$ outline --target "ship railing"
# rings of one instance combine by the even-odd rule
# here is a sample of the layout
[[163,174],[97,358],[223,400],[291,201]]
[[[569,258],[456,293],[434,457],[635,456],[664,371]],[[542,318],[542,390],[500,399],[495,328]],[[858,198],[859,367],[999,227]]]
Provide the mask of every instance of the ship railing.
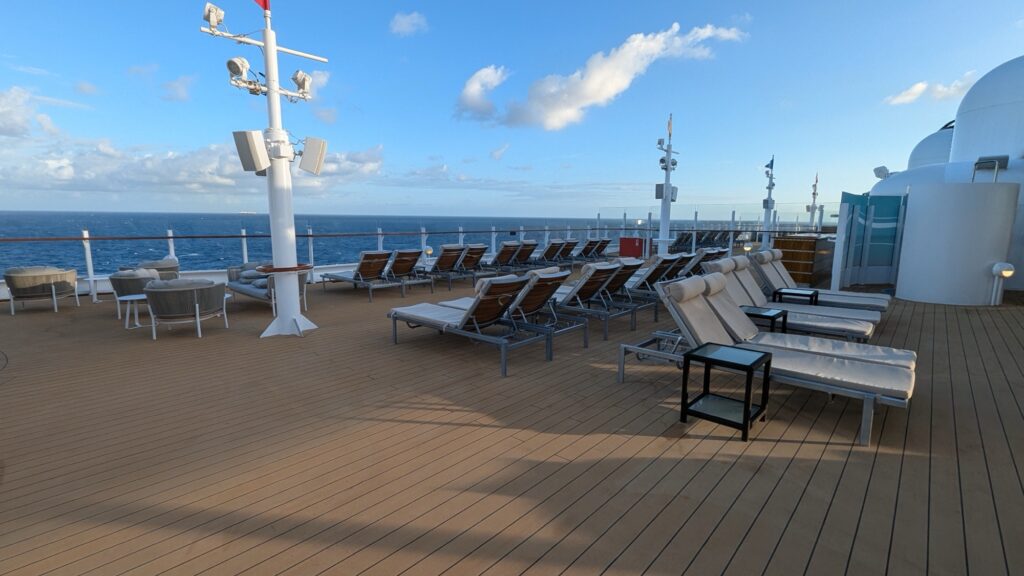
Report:
[[[220,259],[226,263],[223,269],[188,269],[186,256],[181,275],[225,280],[227,265],[270,259],[268,252],[270,233],[252,233],[243,228],[238,234],[177,234],[169,228],[164,235],[116,236],[95,236],[85,229],[79,236],[45,237],[0,237],[0,268],[33,264],[42,264],[73,268],[85,267],[86,275],[80,279],[87,284],[89,293],[96,302],[100,292],[109,292],[108,275],[122,266],[132,265],[137,262],[113,261],[112,257],[101,258],[97,273],[96,244],[135,242],[150,243],[149,253],[156,254],[152,242],[166,243],[166,257],[177,257],[179,243],[202,241],[238,240],[236,256],[221,255]],[[566,227],[491,227],[484,229],[459,227],[454,230],[428,230],[425,226],[415,231],[386,231],[378,227],[374,232],[315,232],[311,226],[295,236],[304,244],[306,262],[314,267],[314,274],[309,275],[309,282],[316,282],[319,274],[355,268],[356,262],[331,262],[332,255],[338,255],[339,250],[326,250],[323,245],[333,240],[360,239],[365,241],[349,247],[352,259],[362,250],[379,250],[418,247],[426,252],[431,243],[484,243],[489,245],[489,254],[494,254],[501,240],[535,239],[543,247],[553,238],[586,240],[593,239],[610,239],[609,253],[618,253],[620,238],[644,238],[649,251],[658,233],[657,226],[641,225]],[[762,230],[756,222],[694,222],[686,224],[675,222],[671,230],[677,249],[695,250],[700,247],[716,246],[741,251],[744,244],[758,244]],[[12,252],[6,247],[28,243],[81,243],[83,259],[63,262],[7,261]],[[809,227],[779,224],[773,234],[790,234],[812,231]],[[10,297],[0,281],[0,300]],[[262,243],[256,251],[250,251],[253,240]],[[222,245],[217,250],[234,250]],[[144,260],[161,258],[139,258],[135,252],[136,259]]]

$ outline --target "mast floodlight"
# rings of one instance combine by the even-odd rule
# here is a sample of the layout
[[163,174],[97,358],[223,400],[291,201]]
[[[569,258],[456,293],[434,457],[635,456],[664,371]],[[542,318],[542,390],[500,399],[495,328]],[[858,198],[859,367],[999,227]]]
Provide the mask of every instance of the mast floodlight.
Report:
[[301,70],[296,70],[291,79],[295,84],[299,93],[304,96],[309,94],[312,84],[312,79],[310,75]]
[[243,57],[234,57],[227,61],[226,65],[232,79],[238,78],[243,80],[246,79],[250,66],[249,62]]
[[223,10],[217,6],[209,2],[207,2],[204,7],[203,19],[207,22],[212,29],[216,29],[219,24],[223,22],[225,14]]

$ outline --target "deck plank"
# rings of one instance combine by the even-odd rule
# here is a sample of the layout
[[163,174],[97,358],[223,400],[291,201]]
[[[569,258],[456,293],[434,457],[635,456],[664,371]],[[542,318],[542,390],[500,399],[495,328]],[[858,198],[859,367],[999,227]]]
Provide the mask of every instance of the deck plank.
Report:
[[[733,430],[702,421],[678,423],[679,371],[669,365],[631,363],[624,384],[615,383],[617,346],[671,323],[642,312],[637,332],[614,320],[607,343],[593,326],[590,350],[581,348],[578,334],[557,340],[555,361],[545,363],[541,345],[511,351],[509,378],[499,378],[495,349],[400,326],[400,345],[391,345],[388,308],[467,294],[466,282],[451,292],[380,292],[371,305],[358,290],[311,291],[309,316],[322,327],[303,338],[258,339],[270,316],[265,305],[244,300],[231,304],[231,329],[207,322],[202,341],[180,326],[151,342],[147,330],[122,330],[109,301],[53,312],[32,309],[2,320],[0,349],[9,359],[0,375],[0,572],[13,574],[212,573],[485,573],[494,574],[693,573],[764,574],[827,573],[1017,573],[1024,570],[1024,480],[1024,306],[965,308],[896,301],[872,342],[919,351],[916,393],[908,410],[879,408],[871,447],[855,446],[861,404],[782,386],[773,391],[767,423],[757,423],[747,444]],[[715,375],[714,387],[734,393],[740,384],[735,376]]]

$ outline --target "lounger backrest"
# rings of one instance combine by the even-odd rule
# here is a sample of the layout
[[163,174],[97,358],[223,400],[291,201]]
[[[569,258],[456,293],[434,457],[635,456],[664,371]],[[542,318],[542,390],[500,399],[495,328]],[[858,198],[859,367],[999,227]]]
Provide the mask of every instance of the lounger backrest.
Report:
[[622,265],[611,277],[603,289],[609,294],[614,294],[620,291],[637,270],[643,265],[643,261],[635,258],[620,258],[618,263]]
[[569,304],[580,302],[586,302],[598,295],[618,269],[622,267],[620,263],[594,263],[583,266],[581,277],[569,292],[561,298],[560,303]]
[[362,280],[371,281],[381,278],[392,254],[390,251],[365,251],[360,253],[360,260],[355,271]]
[[148,283],[144,290],[149,308],[154,316],[161,319],[178,318],[192,318],[196,313],[196,307],[198,303],[200,316],[224,309],[225,284],[207,280],[187,279],[174,280],[154,280]]
[[735,301],[731,298],[726,290],[726,279],[723,274],[715,272],[707,275],[704,278],[706,285],[704,296],[707,301],[729,333],[732,338],[739,342],[743,342],[755,337],[759,331],[757,327],[746,315]]
[[703,248],[698,248],[693,258],[688,261],[677,274],[677,276],[682,277],[694,274],[700,271],[700,264],[709,258],[710,250]]
[[696,253],[678,253],[678,257],[665,272],[660,281],[667,281],[672,280],[679,276],[680,272],[684,269],[699,256],[700,252]]
[[762,307],[767,305],[768,301],[760,286],[750,271],[751,262],[746,256],[736,256],[731,258],[735,265],[734,275],[755,306]]
[[779,249],[771,249],[772,258],[771,263],[787,288],[798,288],[797,284],[788,271],[783,262],[783,252]]
[[518,294],[530,280],[526,277],[519,277],[512,275],[481,280],[477,286],[477,292],[472,305],[467,309],[460,326],[464,329],[482,328],[497,322],[503,317]]
[[566,239],[561,251],[558,256],[559,259],[566,259],[572,257],[572,253],[580,241],[573,239]]
[[557,258],[564,246],[565,242],[559,239],[551,239],[541,255],[539,259],[546,261],[551,261]]
[[515,264],[525,264],[529,259],[538,246],[538,242],[535,240],[523,240],[519,249],[515,255],[514,260]]
[[531,283],[527,285],[510,307],[511,312],[518,316],[527,317],[544,309],[552,298],[557,290],[571,274],[569,270],[563,271],[557,267],[531,271],[528,275],[531,279]]
[[422,250],[416,249],[407,249],[403,250],[396,250],[391,264],[390,271],[393,276],[401,278],[412,274],[422,254]]
[[597,247],[601,240],[587,240],[583,247],[580,251],[579,256],[581,257],[588,258],[592,256],[594,251]]
[[682,332],[689,335],[691,342],[694,347],[710,342],[726,345],[731,345],[735,343],[703,296],[706,285],[704,277],[697,276],[658,284],[657,289],[666,307]]
[[466,251],[466,247],[462,245],[454,244],[441,245],[441,252],[434,263],[433,270],[440,272],[449,272],[455,270],[459,264],[463,255]]
[[495,255],[492,262],[497,265],[504,266],[510,264],[518,251],[520,247],[520,243],[515,241],[503,241],[499,250]]
[[785,283],[775,268],[771,265],[772,255],[770,251],[763,251],[755,253],[750,256],[754,264],[760,272],[762,277],[767,283],[769,288],[773,291],[782,288],[786,288]]
[[726,280],[726,291],[733,300],[739,305],[753,305],[753,302],[742,286],[734,273],[736,266],[735,261],[731,258],[723,258],[714,261],[702,263],[702,268],[706,274],[717,273],[723,274]]
[[478,267],[487,249],[486,245],[482,244],[468,244],[460,262],[460,267],[465,270],[473,270]]
[[605,240],[600,240],[598,244],[595,248],[592,255],[596,257],[600,257],[604,255],[605,250],[606,250],[610,243],[610,239],[603,239]]

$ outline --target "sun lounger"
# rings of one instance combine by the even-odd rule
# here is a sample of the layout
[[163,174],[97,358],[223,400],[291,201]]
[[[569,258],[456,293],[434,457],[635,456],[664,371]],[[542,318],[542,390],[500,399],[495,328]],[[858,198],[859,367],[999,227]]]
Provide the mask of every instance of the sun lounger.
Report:
[[565,246],[565,241],[560,239],[551,239],[543,251],[532,259],[532,263],[539,265],[547,266],[559,264],[559,256]]
[[667,281],[672,280],[678,277],[685,277],[696,265],[700,260],[703,253],[699,250],[694,253],[676,253],[679,257],[668,269],[659,281]]
[[[792,277],[783,263],[783,252],[779,249],[773,249],[770,251],[772,256],[771,263],[772,267],[776,270],[784,285],[789,288],[799,288],[799,286]],[[886,306],[891,302],[892,298],[889,294],[820,289],[817,289],[820,295],[828,295],[841,296],[855,298],[865,298],[875,300],[881,300]]]
[[509,350],[540,341],[548,342],[553,336],[549,333],[538,333],[509,321],[506,317],[506,313],[518,294],[530,280],[512,275],[483,279],[477,284],[475,297],[466,309],[427,303],[392,309],[387,316],[392,319],[394,344],[398,343],[398,322],[404,322],[411,328],[426,327],[438,330],[441,334],[453,334],[466,337],[474,341],[490,344],[499,348],[501,359],[500,369],[502,377],[507,375],[507,358]]
[[602,239],[594,249],[591,254],[591,259],[599,259],[605,257],[605,252],[611,241],[610,239]]
[[752,261],[743,255],[729,258],[735,265],[733,273],[755,306],[788,310],[791,313],[803,313],[815,315],[865,321],[877,325],[881,319],[881,313],[877,311],[835,307],[831,306],[802,304],[784,302],[770,303],[757,281],[752,274],[750,269],[753,265]]
[[658,301],[642,295],[636,297],[627,289],[627,285],[643,264],[642,260],[631,258],[621,258],[617,261],[621,264],[620,269],[615,273],[602,290],[602,296],[607,308],[630,308],[634,310],[633,324],[631,329],[635,329],[635,312],[649,308],[653,310],[654,320],[658,322]]
[[[804,333],[834,336],[860,341],[867,341],[874,332],[875,325],[867,321],[787,311],[787,325],[789,330]],[[748,306],[786,310],[785,306],[760,300],[761,307],[752,300],[735,275],[736,263],[731,257],[718,260],[702,263],[706,275],[719,274],[724,278],[726,291],[733,302],[740,306]],[[804,306],[811,309],[819,308],[814,306]],[[762,293],[757,293],[763,297]]]
[[[844,296],[819,290],[817,299],[818,305],[868,310],[883,312],[887,309],[888,303],[877,298]],[[753,267],[770,293],[783,289],[788,287],[777,270],[772,264],[773,256],[772,251],[763,251],[749,255]]]
[[603,322],[603,339],[608,340],[608,329],[610,319],[631,315],[631,329],[635,329],[636,308],[615,305],[604,298],[603,290],[623,264],[617,263],[591,263],[584,265],[581,277],[574,284],[560,287],[555,294],[557,309],[570,314],[597,318]]
[[[891,350],[898,355],[903,352],[892,349],[881,349],[867,353],[861,350],[844,350],[847,354],[832,354],[786,348],[755,343],[737,343],[703,295],[707,286],[704,278],[697,277],[658,285],[658,290],[684,338],[692,348],[707,342],[713,342],[772,353],[772,381],[857,399],[863,402],[861,428],[859,438],[860,444],[869,444],[875,403],[906,408],[913,394],[915,375],[912,369],[883,361]],[[845,348],[851,343],[836,343]]]
[[423,252],[419,249],[400,249],[394,251],[394,255],[384,275],[386,280],[400,282],[402,296],[406,296],[406,290],[409,286],[420,285],[428,285],[432,294],[434,290],[434,279],[417,268],[418,264]]
[[557,260],[561,262],[565,262],[571,265],[573,260],[573,253],[579,242],[579,240],[573,239],[566,239],[561,251],[557,256]]
[[654,285],[663,279],[667,271],[675,265],[683,256],[682,254],[672,254],[664,256],[657,256],[651,266],[639,268],[630,279],[625,283],[625,288],[635,295],[645,295],[652,294],[656,297],[657,296],[654,290]]
[[588,261],[592,260],[592,255],[602,240],[598,239],[587,239],[586,241],[575,256],[574,259],[578,261]]
[[467,244],[465,252],[457,265],[455,279],[462,278],[470,278],[473,285],[481,278],[495,276],[496,272],[492,270],[487,270],[483,268],[483,258],[487,249],[486,245],[482,244]]
[[508,270],[512,268],[515,256],[521,247],[521,243],[517,241],[503,241],[500,246],[497,253],[493,256],[490,262],[484,265],[485,268],[489,268],[495,270]]
[[420,273],[435,279],[445,279],[448,283],[449,291],[451,291],[453,280],[464,277],[459,268],[464,256],[468,250],[466,246],[459,244],[444,244],[439,247],[441,251],[430,266],[420,269]]
[[[554,294],[572,273],[556,267],[532,270],[527,273],[528,282],[516,296],[504,317],[516,325],[525,327],[533,331],[549,334],[553,337],[562,334],[578,330],[583,333],[583,347],[587,348],[590,344],[587,318],[557,313],[554,303]],[[465,310],[473,305],[475,297],[464,297],[458,299],[440,302],[439,305],[457,308]],[[553,342],[549,340],[548,359],[553,359]]]
[[538,246],[538,242],[535,240],[522,240],[519,249],[512,258],[510,265],[513,270],[520,270],[530,268],[530,259]]
[[403,287],[401,282],[387,279],[385,273],[386,268],[392,255],[391,251],[365,251],[360,253],[360,260],[355,269],[334,273],[326,273],[321,275],[322,289],[326,292],[326,282],[345,282],[352,283],[355,289],[367,288],[369,293],[369,301],[373,302],[373,290],[382,288]]

